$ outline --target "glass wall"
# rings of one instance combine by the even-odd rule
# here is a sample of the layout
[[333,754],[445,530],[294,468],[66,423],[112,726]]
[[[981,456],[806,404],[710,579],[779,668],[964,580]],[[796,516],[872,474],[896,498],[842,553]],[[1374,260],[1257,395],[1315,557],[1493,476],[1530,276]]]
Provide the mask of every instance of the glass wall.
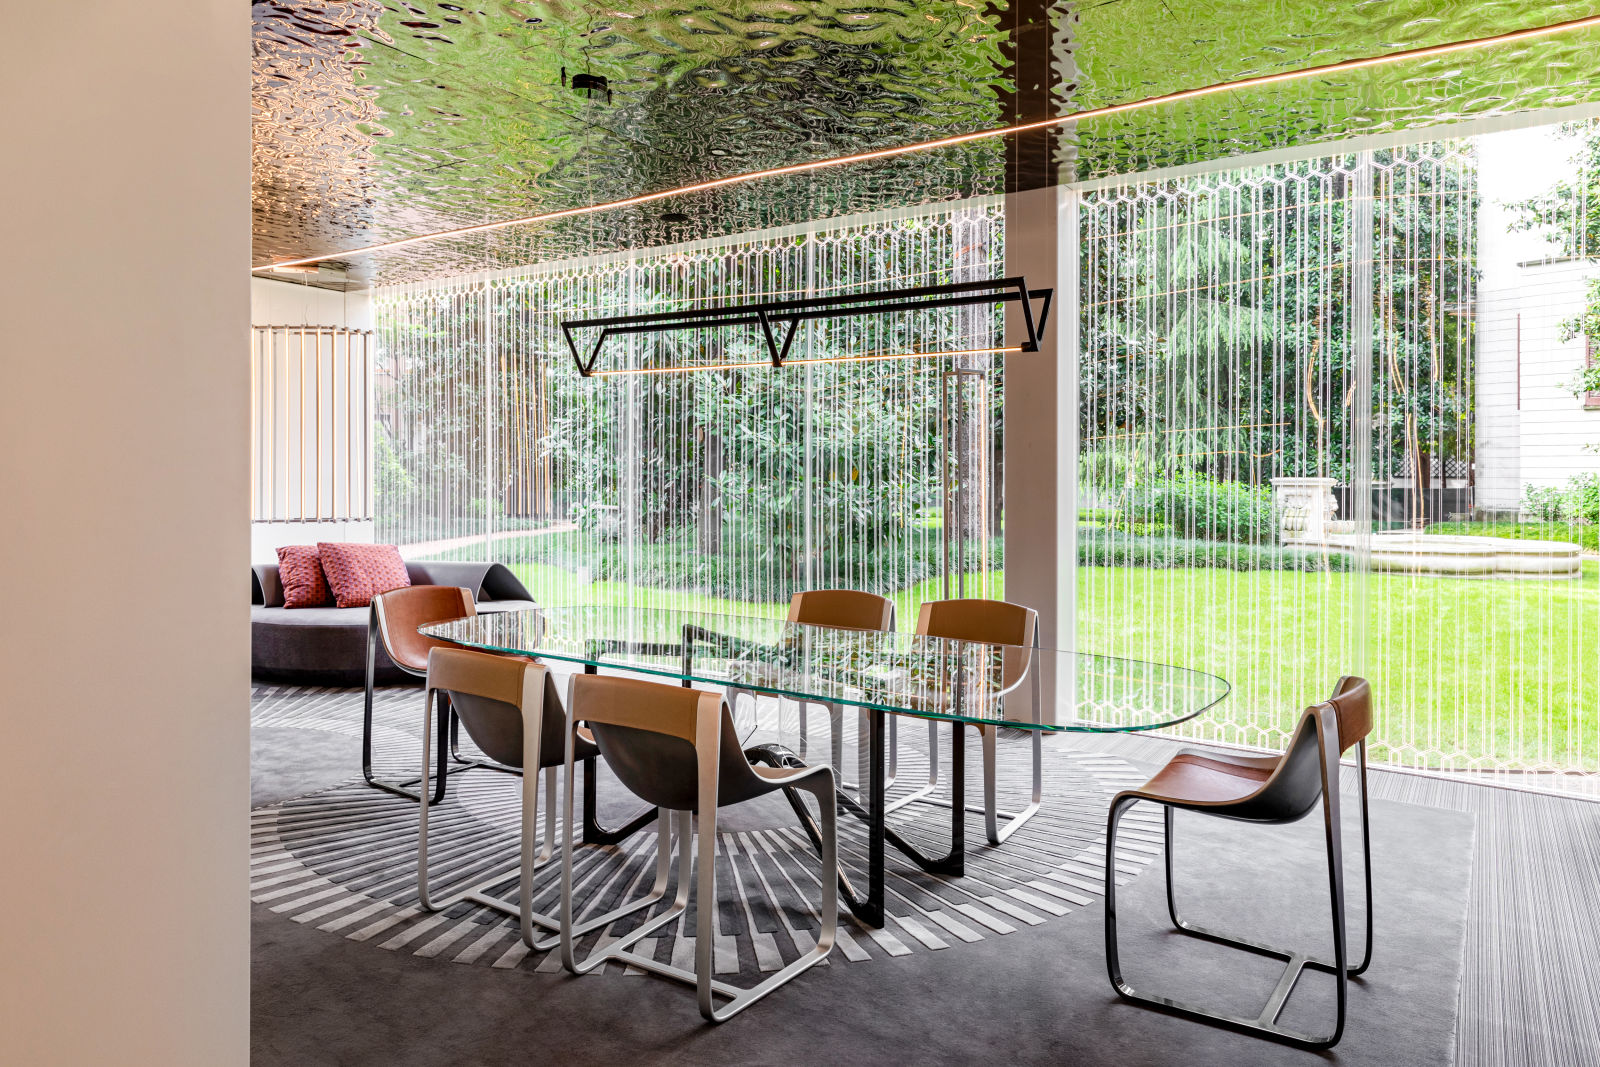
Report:
[[[608,337],[594,377],[580,377],[559,326],[563,320],[989,278],[1004,273],[999,204],[969,201],[956,206],[497,275],[388,290],[377,295],[376,314],[386,347],[379,374],[378,537],[402,544],[410,556],[494,558],[511,564],[541,603],[630,602],[781,613],[795,589],[844,586],[897,595],[906,626],[929,588],[942,585],[946,558],[979,571],[998,564],[999,500],[985,491],[986,504],[945,522],[947,492],[958,477],[997,487],[999,379],[1000,309],[986,306],[813,323],[800,328],[789,367],[773,370],[755,328]],[[588,329],[575,338],[586,359],[599,333]]]
[[1587,124],[1300,159],[1176,178],[1103,185],[1082,191],[1078,647],[1214,670],[1235,684],[1229,707],[1186,728],[1197,738],[1281,748],[1300,711],[1344,672],[1369,676],[1381,703],[1375,758],[1424,769],[1503,772],[1542,786],[1584,786],[1573,774],[1600,771],[1600,595],[1594,539],[1600,411],[1588,413],[1586,317],[1597,303],[1585,210],[1595,129]]
[[[1076,648],[1207,669],[1233,683],[1228,704],[1186,728],[1196,738],[1271,749],[1284,746],[1300,711],[1347,672],[1372,678],[1381,707],[1374,758],[1409,767],[1504,774],[1543,786],[1581,786],[1600,769],[1600,375],[1594,353],[1600,291],[1588,205],[1600,137],[1588,123],[1399,146],[1367,146],[1081,186],[1075,191],[1077,247],[1061,268],[1079,296]],[[796,588],[851,585],[897,596],[902,627],[930,595],[1003,595],[1003,391],[999,308],[853,320],[801,332],[794,366],[774,372],[752,330],[609,338],[594,378],[579,377],[558,325],[564,319],[1002,276],[1004,221],[999,201],[988,200],[379,291],[375,471],[379,535],[417,556],[495,558],[512,565],[542,603],[647,602],[775,614]]]

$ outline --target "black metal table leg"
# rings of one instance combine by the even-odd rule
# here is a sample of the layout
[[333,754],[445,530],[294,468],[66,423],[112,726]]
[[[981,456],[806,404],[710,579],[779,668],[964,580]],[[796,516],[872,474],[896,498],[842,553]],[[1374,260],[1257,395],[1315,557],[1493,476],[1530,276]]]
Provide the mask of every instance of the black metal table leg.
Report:
[[886,823],[885,742],[886,717],[884,711],[874,708],[870,714],[869,737],[869,799],[871,810],[868,818],[869,838],[869,875],[868,898],[864,907],[858,909],[853,902],[850,907],[864,923],[881,928],[885,921],[885,853]]
[[[841,791],[836,791],[837,806],[866,821],[869,831],[867,895],[862,898],[841,865],[838,874],[839,894],[854,915],[867,926],[882,927],[885,920],[886,894],[885,887],[885,843],[892,844],[926,872],[959,876],[964,873],[964,825],[965,747],[964,724],[955,724],[951,779],[952,797],[951,849],[945,856],[929,856],[886,826],[885,741],[886,713],[878,709],[870,712],[868,807],[864,807]],[[768,744],[745,750],[748,759],[774,766],[805,766],[804,761],[783,746]],[[821,849],[820,831],[796,790],[783,790],[814,847]]]
[[927,872],[955,876],[964,875],[965,773],[965,723],[953,723],[951,787],[951,844],[948,852],[941,856],[930,856],[884,824],[885,789],[882,783],[883,758],[882,741],[884,711],[874,711],[872,722],[873,741],[871,747],[872,772],[870,809],[863,809],[858,802],[844,794],[840,795],[841,807],[868,822],[870,839],[882,837],[876,849],[869,853],[873,867],[881,874],[883,863],[882,841],[886,841]]
[[[878,870],[880,874],[875,893],[871,886],[869,873],[869,893],[863,898],[846,872],[841,861],[837,869],[837,883],[840,896],[855,915],[869,925],[881,925],[883,912],[882,858],[880,846]],[[803,759],[785,746],[770,743],[745,749],[745,755],[753,763],[760,763],[775,767],[799,768],[807,766]],[[804,803],[798,791],[787,788],[783,791],[813,847],[821,853],[821,836],[816,821]]]
[[[586,845],[610,845],[618,843],[654,822],[658,815],[658,808],[649,808],[620,828],[613,829],[602,826],[598,821],[598,758],[592,758],[584,762],[584,806],[582,828],[582,843]],[[593,664],[585,664],[583,670],[586,675],[597,675],[598,667]]]
[[597,785],[599,757],[594,757],[584,762],[582,843],[586,845],[610,845],[618,843],[657,820],[659,809],[649,808],[620,828],[614,829],[604,827],[598,821],[598,806]]

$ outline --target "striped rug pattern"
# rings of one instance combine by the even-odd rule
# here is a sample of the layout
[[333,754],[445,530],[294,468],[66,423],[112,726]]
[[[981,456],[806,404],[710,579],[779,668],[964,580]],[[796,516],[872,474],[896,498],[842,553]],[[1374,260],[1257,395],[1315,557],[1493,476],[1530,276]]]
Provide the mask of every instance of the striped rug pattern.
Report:
[[[509,916],[467,902],[433,914],[420,908],[416,886],[417,804],[365,787],[353,765],[352,782],[252,812],[252,897],[258,904],[299,923],[391,951],[499,968],[559,969],[557,953],[529,953]],[[836,962],[889,959],[1027,932],[1069,917],[1101,896],[1105,814],[1112,793],[1143,781],[1146,774],[1117,754],[1074,750],[1070,738],[1053,738],[1046,744],[1043,810],[1002,847],[990,847],[983,838],[981,815],[969,814],[967,875],[956,879],[926,874],[888,849],[888,924],[880,930],[859,925],[843,908]],[[817,856],[785,803],[768,800],[751,816],[728,818],[719,833],[716,971],[750,978],[775,970],[815,945],[820,880]],[[490,892],[508,901],[515,900],[520,781],[513,776],[478,770],[451,776],[447,800],[429,814],[435,895],[498,876]],[[616,847],[580,849],[575,879],[581,914],[596,914],[647,891],[655,874],[656,834],[648,828]],[[359,738],[362,694],[359,690],[257,686],[252,693],[252,722],[255,726],[326,731]],[[378,773],[394,777],[417,773],[423,699],[416,689],[380,689],[375,710]],[[1120,882],[1133,878],[1161,853],[1159,817],[1135,810],[1125,821],[1116,862]],[[948,838],[948,809],[916,804],[890,814],[891,826],[929,852],[943,851]],[[657,959],[692,967],[694,907],[639,947]],[[1024,797],[1030,768],[1026,738],[1000,739],[1000,801]],[[927,780],[926,731],[901,726],[899,777],[890,797]],[[744,713],[760,737],[797,745],[795,712],[767,700]],[[867,841],[863,823],[840,814],[840,854],[848,870],[864,881]],[[554,915],[560,863],[551,861],[536,874],[535,908]],[[968,756],[969,801],[981,798],[981,758],[974,738]],[[639,918],[629,918],[589,937],[587,949],[624,935]],[[812,736],[827,741],[826,717],[812,712]],[[845,767],[855,768],[853,743],[846,743]]]

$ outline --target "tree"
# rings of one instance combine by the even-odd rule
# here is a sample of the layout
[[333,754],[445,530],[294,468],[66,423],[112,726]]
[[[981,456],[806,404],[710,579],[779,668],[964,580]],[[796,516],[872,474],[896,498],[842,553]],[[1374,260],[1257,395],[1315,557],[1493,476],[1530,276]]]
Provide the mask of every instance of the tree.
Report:
[[1083,438],[1091,461],[1135,479],[1139,470],[1168,477],[1192,470],[1222,479],[1260,482],[1274,475],[1318,475],[1351,480],[1355,451],[1353,329],[1357,259],[1370,240],[1374,262],[1373,420],[1385,437],[1399,443],[1425,487],[1434,456],[1471,454],[1471,334],[1460,313],[1467,300],[1448,308],[1438,294],[1470,291],[1474,199],[1460,160],[1435,161],[1437,145],[1376,153],[1372,235],[1356,233],[1354,158],[1336,157],[1172,181],[1148,193],[1109,192],[1092,208],[1083,243]]

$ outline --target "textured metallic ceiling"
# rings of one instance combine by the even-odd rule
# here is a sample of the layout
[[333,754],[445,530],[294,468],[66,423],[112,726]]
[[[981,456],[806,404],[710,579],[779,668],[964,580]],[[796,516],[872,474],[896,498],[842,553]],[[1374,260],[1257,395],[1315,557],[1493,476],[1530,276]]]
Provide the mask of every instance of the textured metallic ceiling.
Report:
[[[1327,7],[1284,0],[1116,0],[1054,14],[1055,52],[1043,54],[1047,35],[1013,29],[1046,24],[1042,5],[1006,10],[974,0],[889,4],[757,0],[712,4],[497,2],[255,0],[255,262],[326,255],[421,232],[611,200],[723,176],[917,141],[1259,74],[1600,14],[1600,2],[1368,0]],[[1587,30],[1519,44],[1213,97],[1079,124],[1057,146],[1072,175],[1097,176],[1488,113],[1567,105],[1600,98],[1592,60],[1600,33]],[[436,242],[350,261],[356,283],[389,282],[722,234],[845,213],[999,191],[1013,146],[997,140],[796,177],[771,179],[626,210]],[[574,88],[575,75],[605,77],[609,93]]]

